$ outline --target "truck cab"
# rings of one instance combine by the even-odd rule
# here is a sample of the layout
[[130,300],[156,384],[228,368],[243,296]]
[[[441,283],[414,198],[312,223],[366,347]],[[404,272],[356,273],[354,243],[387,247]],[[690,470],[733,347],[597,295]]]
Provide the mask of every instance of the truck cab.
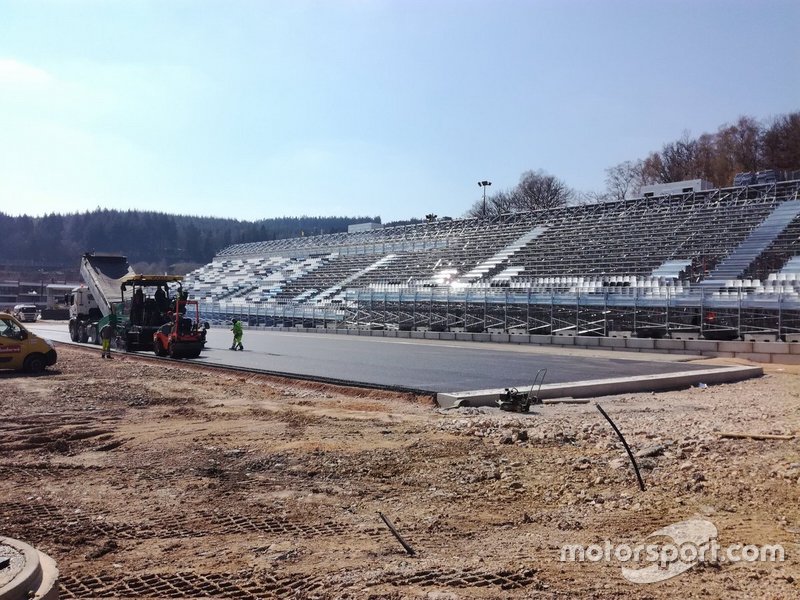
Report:
[[28,330],[15,318],[10,313],[0,312],[0,369],[22,370],[35,373],[55,364],[57,359],[57,354],[51,342],[37,336]]
[[13,314],[20,322],[36,322],[38,315],[38,309],[35,304],[31,304],[17,304],[13,309]]
[[98,305],[89,289],[85,286],[75,287],[65,299],[70,311],[69,329],[70,337],[73,342],[79,342],[86,343],[91,338],[95,338],[93,324],[103,316]]

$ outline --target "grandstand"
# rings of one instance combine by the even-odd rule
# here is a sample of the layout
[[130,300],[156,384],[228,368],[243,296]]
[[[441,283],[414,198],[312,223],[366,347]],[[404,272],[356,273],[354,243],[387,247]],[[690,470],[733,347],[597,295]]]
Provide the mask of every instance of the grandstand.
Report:
[[211,263],[187,275],[186,285],[209,319],[220,322],[237,315],[254,325],[526,333],[727,339],[744,338],[800,340],[800,180],[698,190],[628,200],[503,215],[492,220],[468,219],[434,221],[413,225],[234,245],[221,250]]

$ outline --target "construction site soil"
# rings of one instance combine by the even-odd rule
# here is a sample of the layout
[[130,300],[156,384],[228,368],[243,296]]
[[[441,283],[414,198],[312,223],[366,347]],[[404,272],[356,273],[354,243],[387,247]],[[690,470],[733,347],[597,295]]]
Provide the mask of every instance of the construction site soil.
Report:
[[[119,355],[103,361],[98,352],[59,346],[59,364],[42,376],[0,373],[0,534],[31,543],[58,561],[61,598],[616,598],[730,597],[797,598],[800,592],[800,439],[727,439],[719,431],[792,435],[800,431],[800,368],[767,365],[765,377],[736,384],[657,394],[630,394],[599,399],[639,456],[646,491],[640,491],[622,444],[592,404],[538,406],[529,414],[502,413],[495,409],[438,410],[431,399],[202,369],[189,363],[162,363]],[[706,561],[661,583],[636,584],[624,578],[620,560],[561,561],[564,544],[641,544],[658,529],[692,518],[708,520],[717,528],[719,544],[781,544],[786,558],[779,562]],[[410,556],[378,515],[384,513],[416,553]]]

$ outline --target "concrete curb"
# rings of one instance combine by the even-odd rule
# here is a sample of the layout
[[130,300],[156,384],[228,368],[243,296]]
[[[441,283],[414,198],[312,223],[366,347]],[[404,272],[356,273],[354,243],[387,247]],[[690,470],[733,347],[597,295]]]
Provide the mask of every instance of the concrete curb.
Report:
[[7,553],[12,560],[11,569],[11,579],[4,583],[0,580],[0,597],[4,600],[56,600],[58,596],[58,570],[52,558],[23,542],[10,538],[0,537],[0,558]]
[[[711,384],[730,383],[762,376],[764,371],[761,367],[732,366],[674,373],[593,380],[542,385],[540,399],[548,399],[565,397],[582,398],[629,393],[684,389],[700,383]],[[496,406],[496,402],[503,390],[498,389],[438,393],[436,399],[440,407],[445,408],[459,406]],[[527,392],[531,387],[520,387],[520,391]]]

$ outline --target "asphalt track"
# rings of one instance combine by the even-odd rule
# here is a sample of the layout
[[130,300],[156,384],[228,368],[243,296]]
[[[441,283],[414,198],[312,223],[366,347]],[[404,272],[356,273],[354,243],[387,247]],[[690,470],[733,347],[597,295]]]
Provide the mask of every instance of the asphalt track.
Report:
[[[212,328],[208,333],[207,348],[195,363],[209,363],[388,387],[407,388],[432,392],[448,392],[529,386],[539,368],[547,368],[546,384],[683,372],[710,367],[682,362],[690,358],[671,355],[645,355],[597,351],[503,344],[363,337],[342,335],[283,332],[264,330],[244,330],[244,352],[229,351],[231,335],[226,329]],[[28,327],[38,335],[56,341],[69,341],[66,323],[44,322]]]

